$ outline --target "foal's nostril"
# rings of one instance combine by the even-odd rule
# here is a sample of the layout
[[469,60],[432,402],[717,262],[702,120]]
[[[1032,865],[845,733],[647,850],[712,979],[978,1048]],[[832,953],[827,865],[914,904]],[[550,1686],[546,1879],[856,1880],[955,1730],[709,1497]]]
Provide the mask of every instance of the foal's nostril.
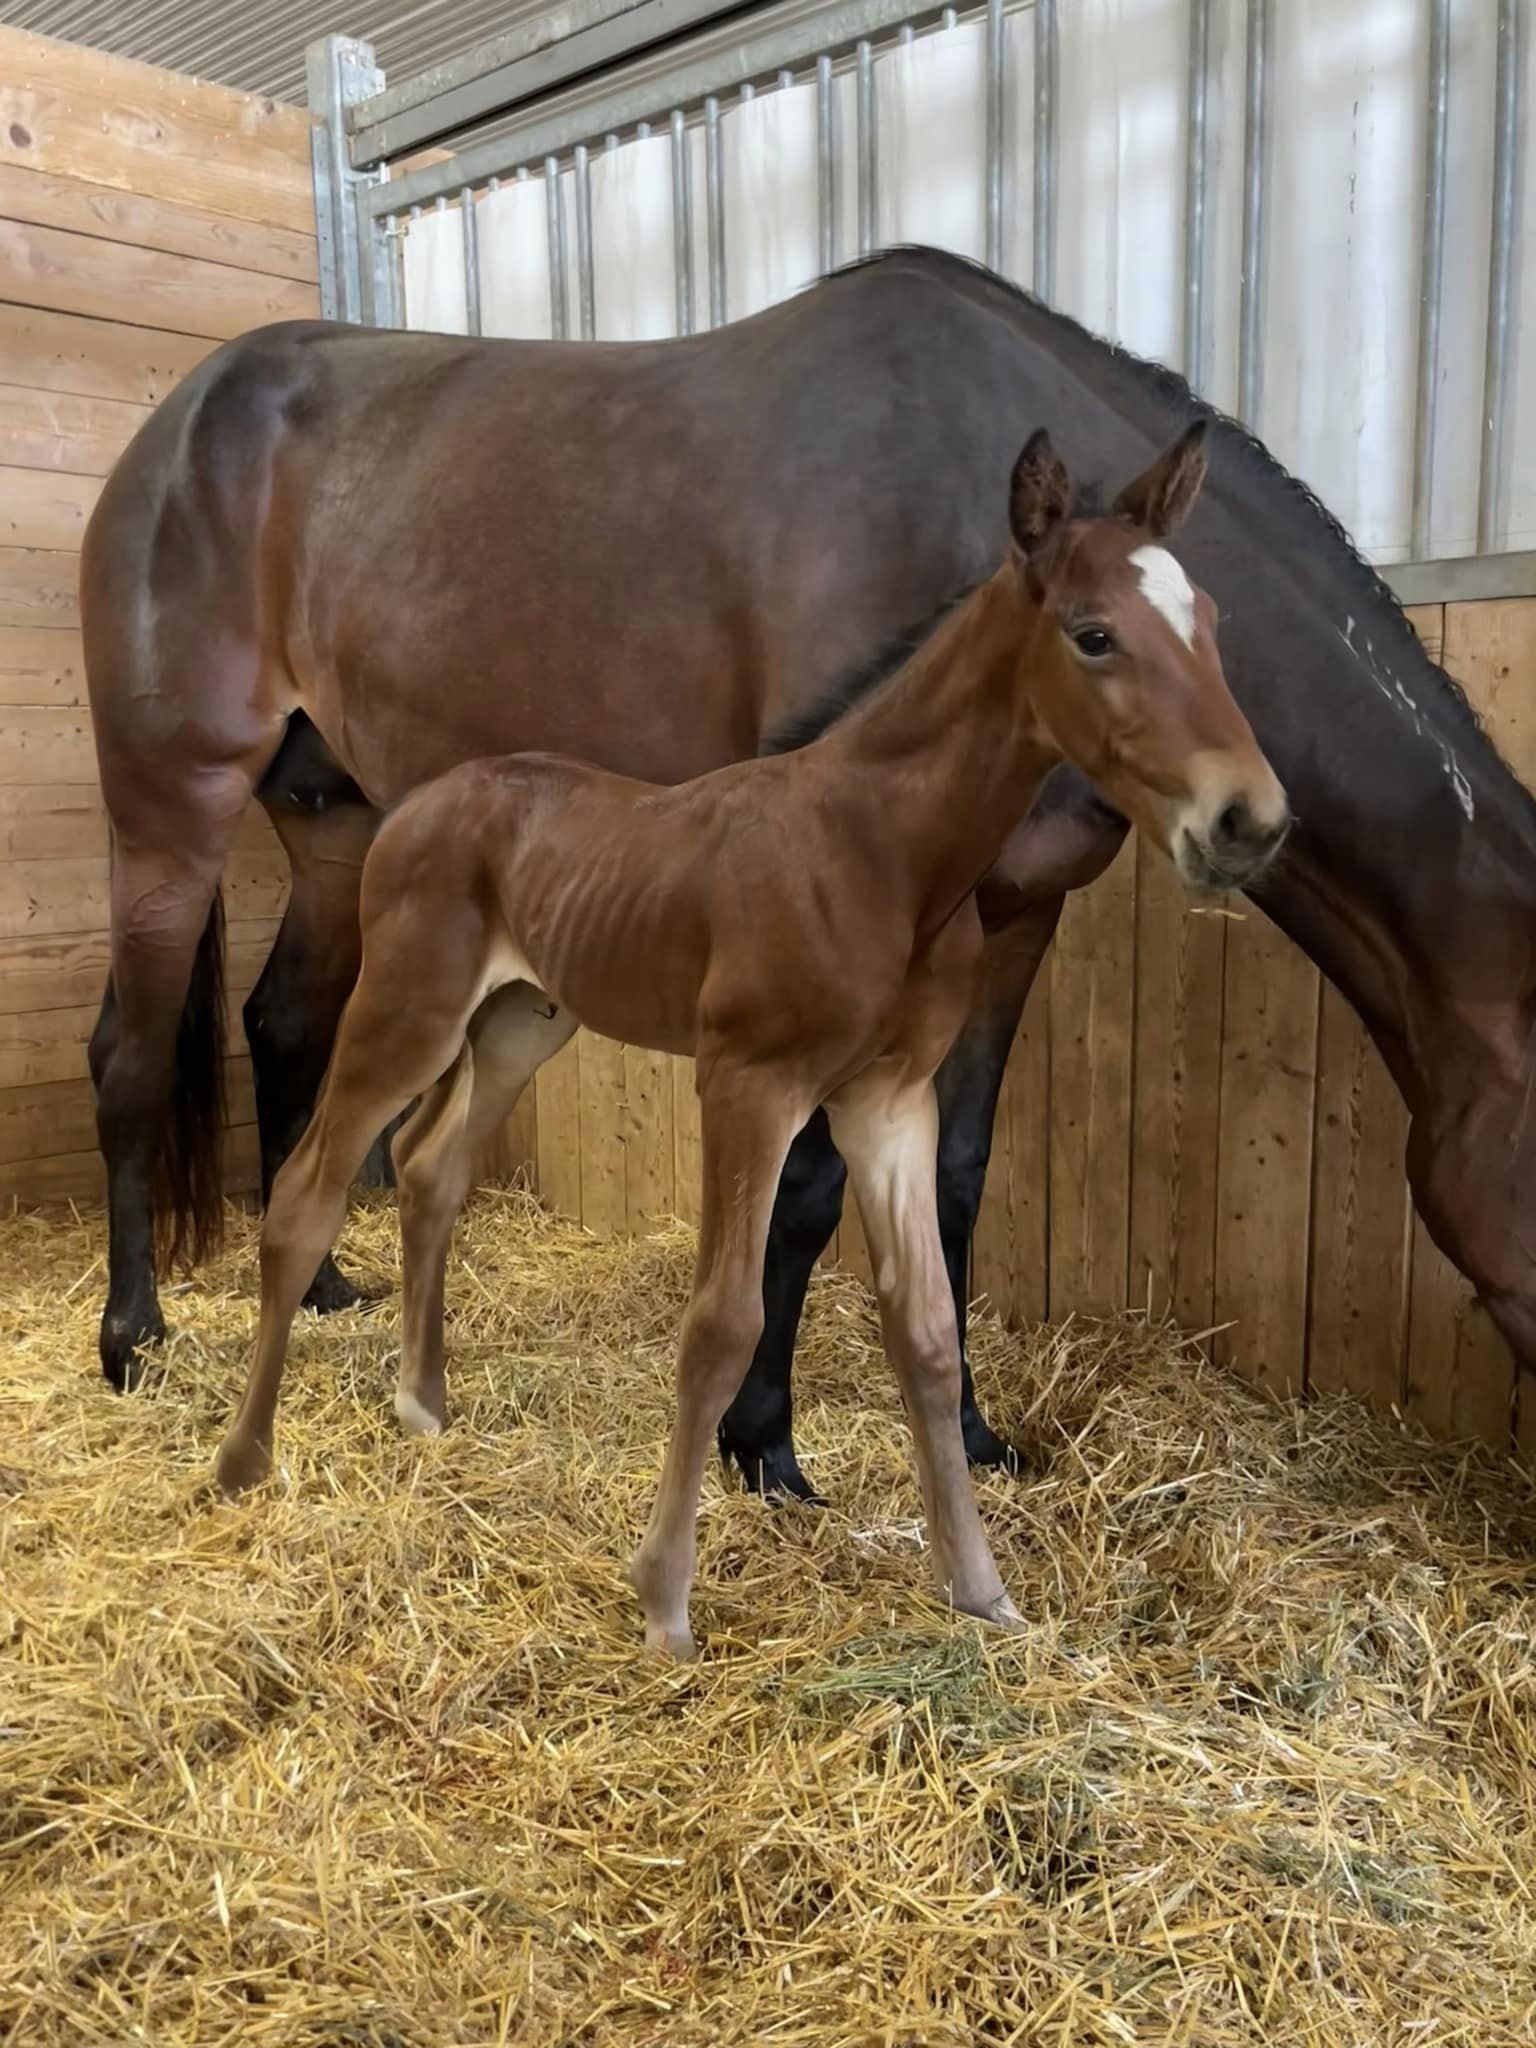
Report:
[[1246,799],[1238,798],[1230,802],[1217,816],[1213,830],[1213,843],[1218,847],[1229,847],[1252,835],[1253,822]]

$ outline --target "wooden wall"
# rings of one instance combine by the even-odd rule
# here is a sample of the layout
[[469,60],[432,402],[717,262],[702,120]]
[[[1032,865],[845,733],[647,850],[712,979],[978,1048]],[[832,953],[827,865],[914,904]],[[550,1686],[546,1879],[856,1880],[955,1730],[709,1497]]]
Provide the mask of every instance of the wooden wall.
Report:
[[[77,559],[85,524],[109,467],[157,401],[220,341],[270,320],[318,312],[307,115],[302,111],[0,27],[0,1195],[28,1200],[95,1194],[101,1181],[84,1050],[105,982],[108,866],[78,636]],[[251,811],[226,878],[233,1008],[237,1012],[270,942],[285,890],[285,864],[261,812]],[[232,1185],[252,1184],[255,1154],[247,1061],[231,1059]]]
[[[1132,841],[1095,888],[1069,897],[1054,948],[1029,1003],[1005,1082],[975,1252],[974,1289],[1019,1322],[1150,1304],[1171,1310],[1252,1378],[1278,1390],[1345,1388],[1408,1413],[1439,1435],[1476,1435],[1536,1452],[1536,1386],[1519,1401],[1510,1356],[1483,1312],[1414,1219],[1402,1170],[1407,1117],[1378,1057],[1348,1006],[1255,908],[1233,916],[1193,913],[1166,863]],[[669,1211],[691,1216],[696,1199],[697,1119],[690,1067],[582,1036],[544,1074],[512,1148],[535,1159],[545,1198],[600,1233],[644,1229]],[[1412,616],[1425,641],[1463,683],[1512,766],[1536,787],[1536,601],[1421,607]],[[857,1224],[845,1222],[837,1247],[843,1262],[867,1270]]]

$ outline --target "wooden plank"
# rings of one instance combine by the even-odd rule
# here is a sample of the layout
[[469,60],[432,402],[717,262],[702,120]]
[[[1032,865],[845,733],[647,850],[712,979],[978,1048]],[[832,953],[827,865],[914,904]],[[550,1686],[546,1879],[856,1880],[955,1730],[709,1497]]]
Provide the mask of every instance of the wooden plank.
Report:
[[536,1089],[530,1084],[498,1133],[481,1168],[480,1178],[487,1183],[508,1184],[520,1180],[537,1189],[537,1112]]
[[102,487],[101,478],[44,469],[0,465],[0,544],[15,547],[79,552],[85,528]]
[[537,1109],[538,1181],[541,1199],[552,1211],[575,1221],[581,1221],[581,1084],[578,1042],[575,1038],[541,1069],[536,1078]]
[[1217,1355],[1237,1362],[1246,1376],[1276,1391],[1301,1392],[1305,1372],[1308,1230],[1319,985],[1316,970],[1251,903],[1240,922],[1229,921],[1224,962],[1224,1017],[1220,1085],[1220,1141],[1214,1319],[1237,1326],[1216,1339]]
[[578,1061],[581,1094],[580,1125],[581,1218],[585,1227],[600,1237],[623,1235],[628,1227],[624,1122],[624,1050],[617,1042],[583,1030],[578,1036]]
[[1138,849],[1133,1118],[1128,1296],[1132,1306],[1168,1310],[1187,1330],[1209,1329],[1213,1316],[1219,1131],[1219,1067],[1212,1051],[1221,1043],[1226,917],[1194,906],[1168,860],[1143,842]]
[[55,706],[82,706],[85,702],[85,672],[79,632],[37,627],[0,627],[0,705]]
[[[0,937],[43,936],[77,932],[108,923],[110,909],[108,865],[104,858],[69,860],[11,861],[0,866]],[[227,914],[238,919],[279,916],[287,895],[287,874],[264,855],[236,854],[226,863],[223,885]]]
[[0,724],[0,784],[80,784],[97,780],[97,763],[89,711],[83,707],[12,708]]
[[1316,1125],[1313,1145],[1307,1384],[1317,1391],[1347,1390],[1383,1409],[1401,1405],[1404,1397],[1412,1213],[1403,1166],[1408,1124],[1406,1107],[1362,1024],[1337,989],[1322,987],[1317,1057]]
[[[108,824],[100,791],[94,782],[66,785],[19,782],[0,786],[0,859],[42,860],[105,857],[109,844]],[[279,871],[287,861],[264,810],[254,803],[249,805],[238,826],[231,851],[265,854]]]
[[[1438,1435],[1474,1435],[1507,1449],[1516,1416],[1516,1369],[1511,1354],[1466,1282],[1432,1245],[1420,1224],[1414,1239],[1408,1354],[1407,1404],[1415,1417]],[[1460,680],[1511,768],[1528,784],[1536,786],[1536,600],[1512,600],[1446,605],[1443,620],[1445,666]]]
[[[105,477],[127,444],[151,414],[151,406],[104,398],[0,384],[0,462],[21,470],[57,470],[84,477]],[[0,367],[11,368],[0,351]]]
[[[0,1093],[0,1165],[49,1158],[57,1154],[90,1151],[96,1144],[94,1090],[86,1079],[7,1089]],[[226,1084],[230,1123],[239,1124],[254,1121],[254,1097],[248,1058],[242,1052],[225,1060]]]
[[0,295],[11,301],[45,309],[225,340],[273,321],[317,317],[319,302],[315,286],[288,279],[274,279],[223,265],[0,219]]
[[667,1223],[675,1215],[675,1184],[672,1066],[667,1056],[626,1044],[622,1049],[624,1166],[627,1227],[632,1234],[646,1234]]
[[1133,1024],[1135,992],[1135,845],[1128,841],[1107,871],[1091,888],[1068,895],[1051,957],[1050,1314],[1111,1313],[1124,1305],[1127,1293]]
[[674,1205],[678,1218],[696,1226],[700,1220],[702,1169],[701,1128],[694,1063],[691,1058],[676,1058],[673,1062],[673,1137]]
[[0,629],[79,628],[78,585],[79,557],[71,552],[34,550],[0,547]]
[[1051,973],[1048,959],[1035,978],[1007,1064],[994,1125],[992,1151],[972,1246],[971,1292],[1011,1324],[1028,1324],[1043,1320],[1048,1312],[1050,1156],[1050,1067]]
[[[107,980],[110,938],[104,927],[80,933],[0,939],[0,1017],[99,1004]],[[226,926],[226,971],[231,987],[243,996],[253,985],[276,939],[277,918],[231,919]]]
[[139,405],[156,405],[218,344],[211,339],[0,302],[0,365],[9,386]]
[[[0,1204],[9,1209],[42,1209],[69,1203],[98,1204],[105,1196],[105,1169],[99,1152],[95,1149],[0,1165]],[[224,1138],[224,1187],[227,1195],[253,1194],[260,1186],[258,1131],[253,1122],[228,1128]]]
[[18,30],[0,28],[0,162],[305,232],[314,230],[308,114],[296,107]]
[[172,201],[122,191],[0,161],[0,216],[170,254],[187,255],[272,276],[315,284],[319,278],[315,229],[276,227]]

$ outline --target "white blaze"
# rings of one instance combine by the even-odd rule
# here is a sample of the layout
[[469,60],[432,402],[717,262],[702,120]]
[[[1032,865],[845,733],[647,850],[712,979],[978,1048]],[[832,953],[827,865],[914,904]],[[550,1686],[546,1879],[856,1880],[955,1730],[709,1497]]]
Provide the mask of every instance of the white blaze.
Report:
[[1146,545],[1133,552],[1128,559],[1138,568],[1143,595],[1151,606],[1163,617],[1186,648],[1192,648],[1194,643],[1195,611],[1194,591],[1180,563],[1167,550],[1155,545]]

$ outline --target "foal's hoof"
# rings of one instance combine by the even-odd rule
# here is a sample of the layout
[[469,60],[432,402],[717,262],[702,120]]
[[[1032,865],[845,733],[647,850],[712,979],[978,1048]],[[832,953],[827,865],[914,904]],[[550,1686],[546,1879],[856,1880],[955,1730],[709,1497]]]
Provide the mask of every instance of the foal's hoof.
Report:
[[360,1289],[341,1272],[331,1257],[326,1257],[303,1299],[303,1306],[322,1316],[369,1304],[380,1297]]
[[645,1647],[648,1654],[676,1662],[690,1661],[697,1656],[697,1645],[690,1629],[686,1624],[680,1628],[647,1621],[645,1631]]
[[140,1385],[149,1366],[143,1352],[163,1345],[167,1336],[166,1326],[157,1305],[147,1311],[117,1312],[109,1309],[104,1313],[99,1334],[99,1352],[104,1378],[119,1393],[132,1392]]
[[992,1430],[975,1407],[962,1411],[961,1422],[963,1443],[968,1462],[974,1468],[1000,1468],[1012,1477],[1019,1477],[1025,1469],[1024,1460],[1019,1450]]
[[394,1398],[394,1409],[401,1426],[410,1434],[422,1437],[435,1437],[443,1433],[444,1417],[406,1389],[397,1388]]
[[1013,1632],[1021,1630],[1026,1626],[1025,1621],[1006,1592],[991,1596],[982,1596],[970,1601],[952,1593],[953,1604],[957,1612],[964,1613],[984,1624]]
[[261,1484],[270,1474],[272,1460],[270,1448],[257,1439],[238,1430],[232,1430],[221,1446],[215,1461],[214,1477],[220,1492],[227,1498],[233,1498]]
[[773,1444],[751,1446],[731,1440],[722,1427],[718,1435],[721,1458],[728,1471],[733,1464],[739,1469],[746,1491],[763,1496],[771,1505],[797,1502],[812,1506],[826,1506],[826,1498],[811,1485],[800,1468],[791,1439],[787,1437]]

